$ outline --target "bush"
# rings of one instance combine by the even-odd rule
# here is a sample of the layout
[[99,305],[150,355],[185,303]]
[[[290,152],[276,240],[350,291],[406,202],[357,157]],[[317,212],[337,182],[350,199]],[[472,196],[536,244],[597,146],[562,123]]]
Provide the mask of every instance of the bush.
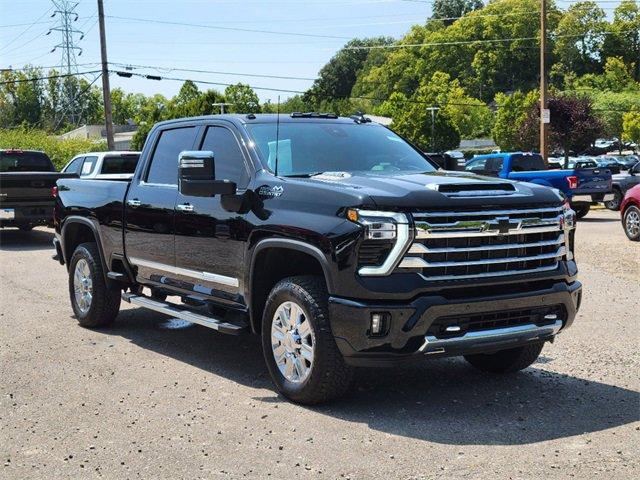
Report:
[[62,140],[41,130],[25,129],[0,129],[0,149],[10,148],[36,150],[44,151],[52,160],[57,170],[65,166],[68,161],[76,155],[86,152],[95,151],[103,151],[107,149],[106,142],[102,141],[94,141],[86,139],[66,139]]

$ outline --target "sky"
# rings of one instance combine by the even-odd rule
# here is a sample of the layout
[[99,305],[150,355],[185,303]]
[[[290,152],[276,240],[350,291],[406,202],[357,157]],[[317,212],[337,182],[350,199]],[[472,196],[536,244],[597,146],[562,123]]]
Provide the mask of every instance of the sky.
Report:
[[[252,85],[262,100],[276,101],[279,94],[283,100],[294,93],[261,90],[256,87],[303,91],[311,85],[319,70],[351,37],[390,36],[399,39],[413,24],[422,23],[431,13],[431,1],[414,0],[105,0],[106,30],[109,62],[155,68],[134,68],[133,72],[186,79],[225,83],[241,82]],[[51,0],[0,0],[0,68],[20,68],[27,64],[54,66],[61,63],[61,50],[51,51],[61,40],[60,32],[45,34],[59,23],[59,15],[51,18],[54,8]],[[79,17],[73,27],[85,33],[83,40],[76,36],[83,53],[77,57],[80,72],[99,69],[100,55],[96,0],[77,0],[76,11]],[[140,92],[148,95],[159,93],[169,97],[177,93],[183,82],[166,80],[157,81],[140,78],[122,78],[111,74],[111,88],[120,87],[129,92]],[[194,24],[209,28],[130,20],[132,19]],[[176,68],[215,71],[224,73],[201,73],[172,70]],[[285,78],[263,78],[237,75],[231,73],[280,76]],[[223,91],[226,86],[204,85],[198,88]],[[90,74],[85,77],[92,81],[97,75]]]

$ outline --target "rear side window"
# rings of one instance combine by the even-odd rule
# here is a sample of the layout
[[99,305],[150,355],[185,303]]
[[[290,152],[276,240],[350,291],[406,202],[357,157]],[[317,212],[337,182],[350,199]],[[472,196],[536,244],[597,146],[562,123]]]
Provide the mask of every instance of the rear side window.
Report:
[[208,128],[200,150],[212,151],[214,155],[215,173],[215,178],[219,180],[229,180],[234,182],[240,187],[246,186],[248,179],[248,173],[245,165],[244,158],[234,134],[228,128],[213,126]]
[[80,171],[81,176],[87,176],[91,174],[94,170],[97,162],[98,157],[96,156],[86,156],[85,159],[84,164],[83,162],[81,173]]
[[540,155],[535,154],[533,155],[514,155],[512,158],[511,171],[539,171],[547,169],[543,159]]
[[178,157],[180,152],[192,149],[195,138],[196,131],[195,127],[184,127],[162,131],[155,147],[147,177],[147,183],[177,185],[178,167]]
[[84,159],[84,157],[78,157],[65,167],[64,172],[69,173],[79,173],[79,170]]
[[486,158],[482,158],[484,159],[480,159],[472,160],[466,165],[465,170],[470,171],[484,171],[486,166],[487,160]]
[[132,155],[108,156],[104,158],[101,173],[104,174],[133,174],[139,159],[139,155]]
[[9,150],[5,151],[0,151],[0,172],[46,172],[55,171],[50,159],[47,155],[41,152],[25,152],[18,150]]

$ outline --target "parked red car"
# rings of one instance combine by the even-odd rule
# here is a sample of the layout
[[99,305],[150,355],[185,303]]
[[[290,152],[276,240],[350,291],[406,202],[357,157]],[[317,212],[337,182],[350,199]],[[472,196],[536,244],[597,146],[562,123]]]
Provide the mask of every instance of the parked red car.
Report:
[[623,227],[628,238],[633,241],[640,241],[640,184],[627,191],[620,208]]

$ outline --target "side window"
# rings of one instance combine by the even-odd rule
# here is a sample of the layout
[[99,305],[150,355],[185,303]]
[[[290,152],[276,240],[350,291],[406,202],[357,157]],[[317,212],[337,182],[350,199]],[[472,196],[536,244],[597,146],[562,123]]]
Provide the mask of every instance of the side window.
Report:
[[67,165],[63,171],[63,172],[68,173],[79,173],[79,170],[82,163],[84,159],[84,157],[77,157],[79,158],[75,158],[72,162]]
[[86,176],[90,175],[93,171],[97,162],[98,157],[96,156],[86,156],[88,157],[84,157],[84,162],[82,165],[82,169],[80,173],[81,176]]
[[214,155],[215,171],[215,178],[219,180],[229,180],[235,182],[239,188],[243,188],[247,185],[249,178],[243,154],[237,141],[234,135],[228,128],[215,126],[209,126],[207,130],[200,150],[207,150],[212,151]]
[[544,161],[540,155],[517,155],[512,157],[512,164],[511,171],[537,171],[546,170],[546,167]]
[[473,161],[469,162],[465,168],[465,170],[472,171],[484,171],[487,161],[486,157],[482,159],[472,160]]
[[148,172],[146,181],[149,183],[173,185],[177,185],[178,165],[178,156],[180,152],[192,149],[196,131],[196,127],[184,127],[172,129],[162,131],[156,144],[154,152],[151,159],[151,164]]
[[488,171],[492,173],[497,174],[502,170],[504,160],[503,157],[495,157],[491,158],[489,163],[487,167]]

